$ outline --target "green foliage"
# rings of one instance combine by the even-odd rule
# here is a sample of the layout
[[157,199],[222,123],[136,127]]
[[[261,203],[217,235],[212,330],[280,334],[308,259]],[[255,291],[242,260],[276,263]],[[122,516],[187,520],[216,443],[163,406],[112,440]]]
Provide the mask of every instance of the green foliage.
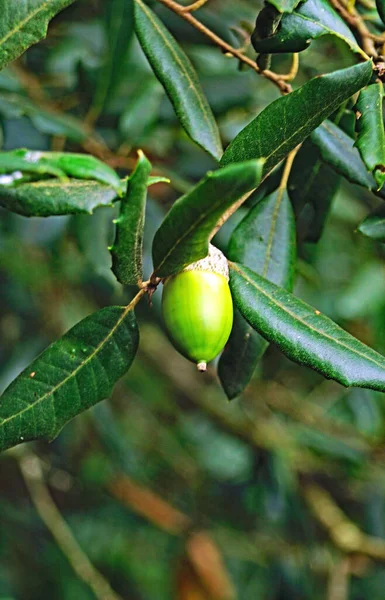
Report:
[[[296,256],[295,247],[295,223],[293,211],[286,190],[279,189],[256,204],[236,228],[231,237],[226,254],[230,260],[239,262],[276,284],[292,291]],[[235,320],[230,338],[219,362],[218,373],[227,396],[231,399],[239,395],[250,381],[257,365],[267,348],[268,344],[264,338],[260,335],[238,314]]]
[[278,30],[273,34],[261,39],[260,36],[252,36],[253,45],[256,51],[262,53],[299,52],[305,50],[313,40],[325,35],[333,35],[343,40],[355,53],[363,53],[350,29],[330,5],[326,0],[308,0],[305,2],[300,3],[294,11],[288,11],[281,20]]
[[83,213],[91,214],[95,208],[102,206],[110,206],[117,198],[117,191],[111,187],[96,182],[74,179],[64,182],[59,179],[50,179],[25,182],[14,179],[9,174],[0,178],[0,182],[6,181],[6,185],[0,185],[0,205],[5,208],[23,216],[35,216],[42,217]]
[[233,165],[211,172],[189,192],[178,200],[173,206],[155,235],[153,243],[153,257],[154,271],[158,277],[165,277],[179,272],[186,266],[206,256],[208,252],[209,238],[220,218],[243,196],[257,187],[260,181],[263,164],[263,160],[255,160]]
[[346,386],[353,386],[365,387],[381,391],[385,391],[385,358],[362,343],[340,328],[335,323],[307,304],[297,299],[290,294],[249,269],[233,263],[230,282],[235,302],[245,319],[268,340],[276,343],[287,356],[299,363],[310,367]]
[[118,307],[108,307],[86,318],[74,327],[60,339],[49,347],[21,373],[2,395],[0,418],[0,449],[3,450],[25,441],[41,439],[53,440],[68,421],[78,414],[111,394],[114,385],[130,367],[136,353],[139,339],[137,325],[133,311]]
[[[367,62],[323,76],[315,78],[290,94],[276,100],[270,104],[246,127],[238,134],[226,149],[221,161],[223,165],[238,161],[261,157],[265,159],[264,170],[266,174],[275,166],[294,148],[300,143],[345,100],[365,86],[371,76],[372,70],[371,62]],[[281,127],[284,122],[286,127]],[[307,110],[303,110],[306,104]]]
[[382,81],[369,86],[361,91],[357,103],[357,110],[359,114],[357,121],[357,125],[358,135],[356,145],[368,170],[372,171],[380,190],[385,180],[385,138],[383,118],[383,100],[384,94]]
[[[0,184],[0,451],[1,496],[0,598],[22,600],[128,598],[135,600],[187,600],[187,596],[279,600],[341,598],[383,600],[385,548],[384,492],[385,280],[383,73],[384,3],[313,0],[211,0],[192,12],[183,8],[189,0],[0,1]],[[162,288],[168,277],[206,255],[210,241],[230,260],[234,327],[221,356],[214,358],[203,375],[175,349],[165,334],[161,308]],[[207,312],[220,310],[222,297],[213,292],[204,304],[194,306],[197,327],[188,328],[192,295],[182,278],[173,334],[191,348]]]
[[121,199],[120,214],[115,221],[116,227],[115,242],[111,249],[112,259],[112,270],[119,282],[125,285],[137,285],[141,283],[143,274],[142,265],[143,243],[143,234],[148,180],[152,165],[140,150],[136,168],[128,180],[126,195]]
[[38,0],[32,3],[21,0],[16,0],[11,3],[7,0],[1,0],[0,7],[2,18],[0,29],[0,69],[5,67],[8,63],[19,56],[30,46],[46,36],[48,23],[56,14],[70,4],[75,0]]
[[170,99],[181,123],[189,136],[216,159],[220,158],[222,154],[222,147],[216,122],[202,89],[194,69],[188,58],[175,40],[148,6],[140,0],[134,0],[135,6],[135,29],[143,49],[156,75],[162,84]]

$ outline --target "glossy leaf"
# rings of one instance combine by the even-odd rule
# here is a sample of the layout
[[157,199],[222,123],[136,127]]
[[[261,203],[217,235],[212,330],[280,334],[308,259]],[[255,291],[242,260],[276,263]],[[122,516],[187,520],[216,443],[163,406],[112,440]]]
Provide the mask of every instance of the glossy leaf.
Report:
[[247,268],[235,263],[230,263],[230,284],[235,304],[248,322],[269,341],[275,343],[288,358],[302,365],[309,366],[329,379],[333,379],[346,386],[356,386],[385,391],[385,358],[349,334],[330,319],[288,292],[263,278]]
[[98,116],[104,105],[112,96],[120,82],[124,69],[125,61],[132,39],[134,28],[133,0],[110,0],[104,4],[106,13],[105,19],[106,54],[104,58],[104,65],[98,78],[98,84],[96,89],[94,102],[91,110],[94,115]]
[[158,18],[142,0],[135,0],[135,30],[141,45],[156,75],[162,84],[172,103],[183,128],[193,140],[218,160],[222,154],[222,147],[218,128],[210,107],[204,94],[193,66],[188,58],[177,42]]
[[385,242],[385,209],[381,207],[365,218],[359,225],[357,229],[360,233],[370,238],[380,242]]
[[4,450],[25,441],[42,439],[53,440],[68,421],[80,413],[102,400],[109,397],[115,384],[128,370],[135,356],[139,339],[139,335],[134,313],[123,307],[114,306],[102,309],[86,318],[76,325],[61,338],[50,346],[19,375],[4,392],[0,399],[0,450]]
[[20,149],[7,152],[0,152],[0,173],[12,173],[19,170],[23,173],[35,173],[41,175],[53,175],[62,178],[71,177],[83,179],[95,180],[113,187],[120,193],[122,190],[122,184],[120,178],[115,171],[107,165],[91,155],[55,152],[44,152]]
[[354,140],[341,129],[331,121],[326,121],[312,133],[311,140],[316,145],[320,152],[322,159],[327,163],[331,165],[334,169],[353,183],[357,184],[370,189],[375,188],[375,182],[373,178],[366,168],[362,160],[358,151],[354,146]]
[[305,2],[301,2],[293,13],[284,15],[277,30],[273,35],[267,36],[263,39],[258,39],[258,36],[253,35],[251,40],[256,51],[262,53],[300,52],[304,50],[310,45],[311,41],[325,35],[332,35],[341,39],[355,52],[363,54],[363,53],[354,36],[349,28],[338,14],[326,0],[308,0]]
[[34,0],[33,2],[22,0],[0,0],[0,69],[4,68],[7,64],[22,54],[28,47],[37,42],[46,36],[49,21],[60,11],[71,4],[75,0]]
[[254,188],[258,186],[261,176],[263,161],[248,161],[208,173],[193,189],[175,202],[155,235],[153,243],[153,256],[154,270],[157,276],[164,277],[177,273],[189,264],[206,256],[208,252],[209,237],[221,216],[240,198]]
[[320,153],[316,146],[307,139],[296,156],[290,174],[288,184],[288,191],[298,220],[301,226],[301,213],[306,206],[311,208],[311,220],[306,226],[306,231],[302,238],[309,242],[317,242],[321,236],[330,207],[339,185],[340,179],[339,175],[322,160]]
[[313,79],[293,92],[276,100],[269,105],[248,125],[239,133],[226,149],[221,161],[222,165],[254,158],[265,157],[263,173],[266,174],[276,165],[293,149],[307,137],[344,101],[367,84],[372,72],[372,63],[368,61],[363,63],[322,76]]
[[[72,179],[67,182],[59,180],[46,179],[46,180],[28,182],[11,185],[0,185],[0,206],[12,212],[28,217],[37,216],[42,217],[82,213],[91,214],[95,208],[102,206],[110,206],[117,198],[117,191],[109,186],[97,182]],[[11,175],[0,176],[0,182],[7,178],[13,179]]]
[[[290,290],[292,289],[295,265],[295,223],[293,211],[286,191],[279,190],[258,203],[239,224],[233,233],[228,246],[227,257],[231,260],[241,263],[271,281]],[[218,364],[218,373],[223,387],[230,400],[240,394],[249,382],[259,361],[263,355],[268,345],[267,341],[249,325],[237,311],[230,337]]]
[[368,170],[372,172],[379,188],[381,188],[385,180],[385,138],[383,118],[383,104],[384,92],[382,82],[377,82],[361,90],[356,106],[357,110],[357,128],[358,136],[355,144],[359,151],[362,159]]
[[142,261],[143,235],[148,179],[152,166],[140,150],[138,162],[134,171],[128,180],[126,194],[121,201],[119,217],[115,221],[116,225],[115,242],[111,249],[112,259],[112,270],[120,283],[127,285],[134,285],[142,282]]

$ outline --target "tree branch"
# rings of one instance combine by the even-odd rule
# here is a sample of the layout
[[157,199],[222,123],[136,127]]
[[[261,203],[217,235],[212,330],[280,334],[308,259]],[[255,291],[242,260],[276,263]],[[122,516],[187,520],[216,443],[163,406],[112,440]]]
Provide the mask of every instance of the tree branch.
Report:
[[90,561],[79,545],[55,504],[45,483],[40,460],[35,454],[30,451],[23,450],[12,454],[18,459],[19,467],[32,501],[40,517],[55,540],[58,546],[66,557],[77,576],[91,589],[98,600],[124,600],[111,588],[109,583]]
[[226,42],[187,11],[183,10],[184,7],[173,0],[159,0],[161,3],[187,21],[199,31],[210,39],[225,52],[233,56],[243,63],[246,64],[262,76],[273,82],[280,90],[282,94],[290,93],[292,90],[291,86],[284,80],[285,76],[280,75],[270,70],[263,70],[259,68],[255,61],[247,56],[241,51],[235,48]]

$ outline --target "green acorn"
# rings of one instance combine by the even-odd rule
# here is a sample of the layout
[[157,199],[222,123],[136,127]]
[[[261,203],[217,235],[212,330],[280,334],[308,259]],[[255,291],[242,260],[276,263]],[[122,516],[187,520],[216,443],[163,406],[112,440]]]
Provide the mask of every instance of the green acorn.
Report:
[[164,283],[162,302],[162,309],[164,321],[169,334],[176,348],[187,358],[196,363],[200,371],[205,371],[208,362],[215,358],[225,345],[229,337],[233,321],[233,308],[232,299],[228,282],[229,277],[227,260],[219,250],[210,244],[209,249],[209,254],[206,258],[191,264],[181,272],[166,279]]

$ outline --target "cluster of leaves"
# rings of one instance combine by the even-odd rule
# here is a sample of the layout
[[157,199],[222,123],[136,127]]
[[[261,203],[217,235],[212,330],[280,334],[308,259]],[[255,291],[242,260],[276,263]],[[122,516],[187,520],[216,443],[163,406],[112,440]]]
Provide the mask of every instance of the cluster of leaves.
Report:
[[[373,82],[373,64],[361,49],[348,27],[327,3],[309,0],[298,7],[285,8],[275,33],[264,38],[260,35],[262,18],[260,14],[252,39],[257,52],[297,52],[306,48],[309,40],[329,32],[342,38],[353,51],[364,55],[365,60],[359,64],[312,79],[294,91],[272,102],[233,139],[224,153],[217,123],[190,60],[151,8],[140,0],[134,0],[124,17],[132,23],[144,53],[171,101],[182,126],[188,135],[220,164],[176,202],[155,234],[152,251],[154,268],[152,277],[162,278],[175,274],[192,262],[207,255],[210,236],[218,221],[240,198],[256,189],[286,156],[310,136],[322,159],[340,170],[352,168],[352,163],[338,145],[346,144],[353,155],[355,151],[350,137],[332,121],[328,127],[324,122],[355,94],[360,91],[357,109],[359,115],[356,145],[363,160],[356,154],[364,184],[381,188],[384,176],[384,132],[382,118],[382,82]],[[385,359],[278,286],[292,287],[295,264],[295,224],[285,186],[281,183],[277,191],[259,201],[238,226],[229,243],[228,258],[235,262],[231,268],[231,289],[238,312],[230,341],[219,366],[222,381],[229,398],[242,393],[269,341],[275,342],[290,358],[342,383],[385,390]],[[36,359],[3,394],[1,408],[1,447],[5,449],[21,441],[39,438],[53,439],[70,418],[107,396],[112,386],[131,365],[138,345],[138,335],[133,319],[134,300],[126,309],[109,308],[88,317]],[[122,196],[120,215],[116,220],[116,239],[111,249],[114,274],[123,285],[143,285],[142,246],[146,195],[152,166],[142,153],[125,187],[112,169],[95,158],[78,154],[17,150],[0,155],[0,170],[3,174],[0,202],[3,207],[26,216],[48,216],[91,212],[98,206],[108,205]],[[25,40],[24,22],[27,17],[20,14],[10,39],[9,60],[24,50],[14,39],[17,34]],[[109,68],[108,88],[97,93],[96,102],[104,102],[112,92],[118,74]],[[28,22],[40,22],[48,16],[30,13]],[[113,52],[122,42],[119,37],[111,44]],[[319,202],[330,202],[331,194]],[[272,18],[270,11],[264,20]]]
[[[322,454],[331,454],[339,471],[359,469],[361,476],[372,452],[366,443],[351,442],[349,424],[380,438],[381,402],[375,392],[385,392],[385,358],[358,339],[373,342],[383,352],[383,342],[348,324],[350,318],[372,316],[381,322],[384,286],[378,283],[382,246],[370,246],[372,254],[359,273],[361,280],[347,281],[354,270],[340,240],[333,255],[327,247],[334,230],[327,220],[331,210],[340,226],[335,238],[354,235],[359,242],[346,243],[351,254],[358,243],[366,262],[369,241],[385,242],[385,214],[381,207],[385,177],[383,91],[378,68],[357,34],[326,0],[270,1],[258,13],[252,3],[240,3],[239,14],[227,6],[216,14],[205,7],[196,15],[230,44],[237,43],[233,33],[248,22],[252,44],[246,52],[261,67],[271,60],[282,70],[290,63],[285,53],[301,53],[302,67],[295,90],[276,99],[273,83],[251,71],[237,72],[235,62],[207,44],[200,31],[185,33],[183,21],[155,4],[137,0],[112,0],[97,21],[80,22],[84,3],[74,3],[67,14],[79,16],[77,22],[63,12],[54,23],[61,33],[55,46],[34,46],[22,60],[0,72],[0,113],[4,143],[0,158],[0,194],[5,240],[0,247],[0,267],[10,278],[34,260],[26,251],[3,267],[26,216],[52,230],[68,222],[87,263],[102,280],[101,302],[92,302],[56,327],[55,335],[79,322],[28,365],[5,390],[0,400],[0,449],[4,450],[27,440],[53,440],[70,419],[111,395],[114,386],[130,368],[138,351],[139,335],[134,309],[145,294],[147,277],[157,282],[207,254],[209,241],[219,221],[249,196],[213,239],[230,261],[230,282],[236,313],[230,341],[218,362],[218,375],[228,399],[241,395],[252,380],[248,398],[271,394],[253,374],[264,367],[266,376],[294,378],[300,400],[320,375],[346,385],[367,389],[349,392],[336,417],[337,425],[320,420],[321,433],[308,427],[317,414],[317,402],[309,401],[309,422],[297,427],[287,422],[288,438],[281,437],[282,428],[257,433],[258,458],[264,497],[253,479],[247,436],[238,446],[230,436],[215,432],[214,450],[208,441],[202,468],[231,479],[224,463],[209,466],[210,457],[235,443],[233,455],[241,466],[233,478],[246,478],[250,484],[238,504],[249,526],[257,513],[248,509],[251,501],[287,534],[296,520],[286,507],[293,497],[293,473],[305,476],[320,454],[320,471],[330,465]],[[8,13],[0,28],[1,66],[5,66],[45,35],[48,21],[71,1],[37,2]],[[144,326],[143,355],[129,373],[138,382],[140,369],[146,367],[161,389],[174,375],[161,364],[167,347],[150,324],[151,335]],[[285,586],[286,597],[307,594],[290,571],[291,553],[282,551],[281,578],[271,595],[277,599]],[[95,418],[103,440],[121,460],[127,449],[115,446],[121,435],[101,407]],[[70,241],[63,252],[65,264],[58,270],[73,292],[77,276]],[[310,285],[318,260],[333,291],[321,297]],[[382,12],[359,7],[358,16],[370,12],[373,38],[382,36]],[[292,450],[290,435],[305,449],[301,465],[294,450],[285,463],[278,446]],[[37,258],[35,297],[51,287]],[[239,574],[241,598],[256,597],[256,582],[247,592],[249,571]],[[182,393],[194,401],[211,393],[194,381],[196,393],[182,386]],[[44,61],[48,75],[44,89],[35,89],[39,62]],[[70,111],[63,111],[60,85],[78,101]],[[175,440],[191,443],[192,433],[174,427]],[[6,311],[18,304],[18,289],[11,286]],[[126,303],[121,285],[137,287],[134,299]],[[310,367],[314,372],[288,365],[275,346],[293,362]],[[174,200],[168,213],[153,198]],[[343,209],[334,206],[338,190],[345,192]],[[257,570],[261,591],[275,573],[264,576]],[[318,311],[318,307],[351,330],[351,334]],[[129,165],[131,173],[128,178],[115,168]],[[264,416],[251,402],[254,421]],[[294,403],[290,417],[301,411],[301,402]],[[370,596],[382,586],[379,573]],[[151,320],[158,317],[157,293]],[[149,317],[145,307],[137,306],[144,320]],[[304,514],[297,496],[299,523]],[[335,302],[333,285],[343,299]],[[224,414],[212,412],[220,424]],[[33,354],[47,341],[44,335]],[[346,189],[356,202],[347,202]],[[112,244],[107,251],[113,221]],[[148,366],[155,359],[162,367]],[[24,367],[31,355],[21,358]],[[378,286],[372,295],[366,288]]]

